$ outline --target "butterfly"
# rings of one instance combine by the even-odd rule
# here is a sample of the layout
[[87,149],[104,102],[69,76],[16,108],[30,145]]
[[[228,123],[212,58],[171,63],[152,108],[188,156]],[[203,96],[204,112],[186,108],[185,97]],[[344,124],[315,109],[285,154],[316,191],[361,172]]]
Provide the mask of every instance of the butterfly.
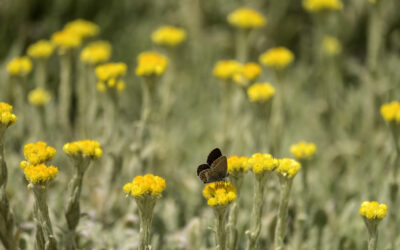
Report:
[[227,177],[227,160],[226,156],[223,156],[219,148],[214,148],[209,154],[207,158],[207,162],[208,163],[199,165],[197,169],[197,174],[201,180],[205,183],[208,183],[220,181],[224,180],[225,177]]

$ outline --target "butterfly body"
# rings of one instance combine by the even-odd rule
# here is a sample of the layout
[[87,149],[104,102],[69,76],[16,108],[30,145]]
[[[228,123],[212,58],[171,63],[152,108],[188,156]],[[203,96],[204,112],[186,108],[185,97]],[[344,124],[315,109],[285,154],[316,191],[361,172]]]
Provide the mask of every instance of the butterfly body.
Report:
[[220,150],[221,149],[215,148],[217,149],[212,150],[208,156],[207,158],[207,162],[208,163],[199,165],[197,169],[197,174],[201,180],[205,183],[217,182],[218,181],[223,181],[227,175],[227,160],[226,156],[223,156]]

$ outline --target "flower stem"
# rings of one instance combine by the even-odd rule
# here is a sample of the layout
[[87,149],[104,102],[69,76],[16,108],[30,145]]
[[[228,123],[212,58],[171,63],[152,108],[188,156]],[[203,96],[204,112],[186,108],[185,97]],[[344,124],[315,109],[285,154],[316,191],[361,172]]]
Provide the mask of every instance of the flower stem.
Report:
[[236,46],[236,58],[239,62],[244,63],[247,61],[248,53],[248,44],[249,30],[245,29],[239,29],[238,31],[237,29]]
[[368,232],[368,250],[375,250],[377,249],[378,235],[378,231],[377,229],[379,221],[375,220],[372,220],[364,219]]
[[225,219],[226,207],[219,207],[215,209],[216,215],[216,225],[217,229],[216,233],[217,247],[218,250],[225,250],[226,248],[226,230]]
[[236,187],[236,195],[237,197],[230,207],[229,216],[227,227],[229,231],[228,232],[228,249],[232,249],[233,250],[237,248],[238,242],[238,236],[237,221],[239,209],[239,203],[238,205],[240,194],[240,190],[243,180],[243,176],[234,176],[232,174],[230,178],[232,185]]
[[284,240],[286,229],[287,224],[288,208],[289,198],[292,184],[292,180],[279,176],[281,190],[279,207],[278,214],[278,218],[275,230],[275,235],[274,244],[275,250],[283,250],[284,248]]
[[140,199],[136,200],[139,208],[140,224],[140,236],[139,234],[140,241],[140,245],[139,250],[151,250],[151,237],[150,233],[152,221],[155,202],[156,201],[151,198],[145,198],[144,200]]
[[38,87],[40,87],[45,89],[46,87],[47,82],[46,81],[46,62],[48,62],[44,59],[39,59],[38,61],[37,59],[36,70],[35,79],[37,88]]
[[72,55],[69,53],[61,56],[60,61],[61,59],[61,76],[58,96],[59,100],[59,121],[61,126],[65,134],[66,132],[68,136],[70,126],[69,125],[70,104],[71,98],[71,82],[70,80],[72,63],[71,58]]

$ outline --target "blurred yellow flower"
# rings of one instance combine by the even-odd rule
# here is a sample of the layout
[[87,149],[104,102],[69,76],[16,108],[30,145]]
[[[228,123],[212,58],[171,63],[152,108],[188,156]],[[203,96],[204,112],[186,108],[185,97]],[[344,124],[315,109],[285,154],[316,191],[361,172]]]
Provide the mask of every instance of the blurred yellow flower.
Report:
[[[56,149],[52,147],[47,145],[45,142],[41,141],[34,143],[29,143],[24,146],[24,155],[27,161],[32,165],[36,165],[45,163],[51,160],[52,160],[56,153]],[[26,163],[21,162],[21,167],[26,166]]]
[[29,102],[33,105],[35,106],[42,107],[48,103],[51,99],[51,95],[50,92],[42,88],[37,88],[29,92],[28,97]]
[[284,159],[279,159],[279,163],[277,168],[274,171],[278,174],[284,177],[289,178],[293,178],[301,168],[301,164],[295,160],[288,158],[282,158]]
[[307,11],[311,12],[315,12],[327,10],[341,10],[343,7],[343,5],[341,1],[339,0],[303,0],[303,6]]
[[376,4],[377,2],[377,0],[367,0],[372,4]]
[[275,94],[275,89],[270,83],[264,82],[266,83],[256,83],[252,85],[247,89],[247,93],[248,97],[251,102],[255,102],[262,103],[267,101],[271,99]]
[[248,157],[242,156],[240,157],[236,155],[232,155],[234,156],[230,156],[227,160],[228,166],[228,173],[231,174],[235,175],[237,173],[242,173],[247,172],[250,168],[249,164],[248,163]]
[[337,55],[341,53],[342,49],[341,43],[340,42],[336,37],[330,36],[325,36],[323,40],[323,51],[328,55]]
[[54,166],[47,166],[44,164],[39,164],[37,165],[29,165],[24,168],[24,171],[25,177],[30,183],[35,184],[44,185],[55,178],[57,176],[58,172],[58,168]]
[[159,76],[163,74],[168,64],[168,59],[162,55],[155,52],[142,52],[138,57],[138,64],[136,68],[136,74],[139,76]]
[[18,76],[23,77],[29,74],[32,70],[33,65],[32,64],[31,60],[27,57],[25,56],[23,57],[17,57],[11,60],[7,65],[7,70],[10,75],[14,76]]
[[3,129],[8,127],[16,122],[17,118],[18,117],[14,114],[12,112],[13,107],[10,105],[6,103],[2,102],[0,102],[0,131]]
[[386,204],[379,204],[378,202],[374,201],[364,201],[361,205],[359,212],[362,216],[369,220],[379,220],[383,219],[386,215],[387,211],[388,208]]
[[68,155],[74,157],[82,157],[99,158],[102,156],[103,152],[98,141],[92,140],[81,140],[79,141],[71,142],[64,145],[63,148],[64,152]]
[[66,30],[63,30],[56,32],[52,35],[51,40],[51,42],[59,48],[59,52],[62,53],[70,49],[73,49],[78,47],[81,45],[82,41],[81,37],[75,33]]
[[251,82],[255,81],[260,75],[262,71],[262,70],[259,64],[253,62],[249,62],[249,63],[244,64],[241,68],[239,73],[236,73],[233,77],[234,81],[237,83],[242,86],[247,86],[248,83]]
[[257,28],[265,26],[267,22],[266,18],[261,14],[255,10],[250,8],[239,8],[233,12],[228,15],[227,19],[229,23],[230,24],[235,27],[246,29]]
[[214,65],[213,74],[214,76],[223,80],[232,80],[237,73],[238,75],[241,71],[242,65],[238,62],[234,60],[222,60],[217,62],[215,66]]
[[186,33],[183,29],[171,26],[162,26],[152,33],[151,38],[154,43],[161,45],[171,46],[175,46],[183,42],[186,38]]
[[108,63],[101,65],[97,66],[95,70],[97,77],[100,80],[97,84],[97,89],[101,92],[105,92],[107,87],[112,88],[116,87],[117,91],[123,91],[125,88],[125,82],[120,79],[122,77],[126,74],[127,69],[127,65],[124,63],[119,62],[121,63]]
[[109,42],[105,41],[96,41],[87,45],[82,51],[80,55],[80,59],[85,63],[89,65],[97,65],[97,64],[106,62],[110,57],[111,55],[112,48]]
[[131,195],[136,198],[144,198],[148,197],[157,198],[161,197],[161,195],[162,191],[166,188],[166,184],[165,180],[161,177],[155,176],[151,174],[147,174],[144,176],[136,176],[133,180],[132,182],[127,183],[123,186],[123,190],[126,194]]
[[225,206],[226,206],[235,201],[236,197],[236,188],[231,184],[227,182],[219,181],[221,182],[210,183],[206,184],[206,185],[203,190],[203,195],[207,200],[208,205],[212,207]]
[[248,164],[250,168],[251,168],[254,174],[262,174],[268,171],[272,171],[277,167],[279,162],[278,159],[273,158],[271,154],[267,154],[255,153],[248,160]]
[[393,101],[393,102],[382,105],[380,109],[381,114],[385,121],[391,123],[400,123],[400,103],[396,101]]
[[52,43],[46,40],[39,40],[39,41],[33,44],[28,47],[27,52],[28,56],[35,59],[45,59],[49,58],[52,54],[54,50],[54,47]]
[[305,160],[309,159],[315,154],[316,150],[316,145],[313,143],[308,143],[304,141],[299,142],[299,143],[291,145],[290,150],[293,155],[298,159],[301,160]]
[[85,38],[96,36],[99,32],[99,28],[98,25],[92,22],[85,20],[81,19],[77,19],[66,24],[64,28],[67,31],[75,34],[84,39]]
[[261,64],[265,66],[272,67],[278,69],[282,69],[286,67],[290,64],[291,64],[294,59],[294,56],[292,52],[288,49],[284,47],[275,47],[277,48],[272,48],[268,50],[264,53],[260,55],[259,59]]

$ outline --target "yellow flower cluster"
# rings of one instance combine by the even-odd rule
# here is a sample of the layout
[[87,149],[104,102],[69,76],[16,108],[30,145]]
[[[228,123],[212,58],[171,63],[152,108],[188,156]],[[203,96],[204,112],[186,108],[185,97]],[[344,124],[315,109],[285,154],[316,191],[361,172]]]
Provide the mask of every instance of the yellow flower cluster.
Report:
[[125,83],[123,80],[119,79],[126,74],[127,69],[127,65],[124,63],[118,62],[120,63],[108,63],[101,65],[97,66],[95,70],[97,77],[99,80],[97,87],[99,91],[104,92],[106,89],[106,85],[110,88],[112,88],[116,87],[118,91],[123,91],[125,88]]
[[85,47],[82,51],[80,55],[81,60],[85,63],[89,65],[97,65],[97,64],[106,62],[110,57],[112,49],[112,48],[109,42],[105,41],[97,41],[91,43]]
[[186,33],[183,29],[171,26],[163,26],[158,29],[152,33],[151,38],[154,43],[161,45],[171,46],[175,46],[183,42],[186,38]]
[[279,174],[284,177],[291,178],[293,178],[301,168],[301,164],[295,160],[288,158],[282,158],[284,159],[279,159],[279,163],[277,169],[276,167],[275,172]]
[[256,83],[252,85],[247,89],[247,93],[248,97],[251,102],[257,102],[262,103],[267,101],[271,99],[275,94],[275,89],[270,83],[264,82],[266,83]]
[[293,155],[298,159],[301,160],[305,160],[309,159],[315,154],[316,150],[316,145],[313,143],[308,143],[303,141],[299,142],[299,143],[291,145],[290,150]]
[[2,102],[0,102],[0,129],[1,127],[1,126],[8,127],[16,122],[17,118],[18,117],[14,114],[12,112],[13,107],[10,105],[6,103]]
[[272,157],[272,155],[268,154],[254,153],[248,160],[248,164],[249,166],[255,174],[262,174],[267,171],[272,171],[278,166],[279,160]]
[[58,168],[54,166],[47,166],[44,164],[40,164],[36,165],[28,165],[23,168],[24,170],[25,176],[28,181],[33,184],[36,184],[43,185],[52,180],[57,176],[58,172]]
[[272,48],[260,55],[259,60],[262,64],[266,66],[271,67],[278,69],[282,69],[286,67],[290,64],[291,64],[294,59],[294,54],[288,49],[284,47],[275,47],[277,48]]
[[342,47],[340,42],[336,37],[330,36],[325,36],[323,40],[323,51],[328,55],[332,55],[332,56],[340,54],[342,50]]
[[29,92],[28,97],[29,102],[33,105],[35,106],[42,107],[46,104],[51,100],[51,96],[50,92],[42,88],[37,88]]
[[341,1],[339,0],[303,0],[303,6],[307,11],[312,12],[317,12],[327,10],[341,10],[343,7],[343,5]]
[[265,26],[267,22],[266,18],[261,14],[253,9],[249,8],[239,8],[233,12],[228,15],[227,19],[229,23],[230,24],[235,27],[246,29],[257,28]]
[[33,44],[28,47],[27,52],[28,56],[35,59],[45,59],[49,58],[52,54],[54,50],[54,48],[53,44],[46,40],[39,40],[39,41]]
[[57,46],[60,50],[60,53],[64,53],[67,50],[76,48],[80,46],[82,42],[82,38],[77,34],[66,30],[63,30],[56,32],[52,35],[51,40],[53,44]]
[[248,157],[242,156],[240,157],[236,155],[232,155],[234,156],[230,156],[227,160],[228,168],[228,173],[231,174],[239,173],[243,173],[248,171],[250,167],[248,163]]
[[162,55],[155,52],[142,52],[138,57],[138,64],[136,68],[136,74],[139,76],[159,76],[163,74],[168,64],[168,59]]
[[221,182],[210,183],[205,186],[203,190],[203,195],[207,200],[208,205],[212,207],[222,206],[226,206],[236,200],[236,188],[231,184],[230,183],[221,181]]
[[32,70],[33,65],[32,64],[31,60],[27,57],[17,57],[13,59],[8,63],[7,68],[8,73],[13,76],[18,76],[23,77],[29,74]]
[[383,219],[386,215],[387,211],[388,208],[386,204],[379,204],[378,202],[374,201],[364,201],[361,205],[359,212],[362,216],[369,220],[379,220]]
[[80,140],[82,141],[78,141],[65,144],[63,147],[64,152],[68,155],[74,157],[82,157],[99,158],[101,157],[103,152],[98,141],[92,140]]
[[392,123],[400,123],[400,103],[396,101],[393,101],[393,102],[382,105],[380,109],[381,114],[385,121]]
[[23,168],[29,164],[34,165],[42,164],[52,160],[56,153],[56,149],[50,146],[49,146],[44,142],[40,141],[36,143],[29,143],[24,146],[24,155],[26,159],[29,162],[25,162],[25,161],[21,162],[21,167]]
[[66,24],[64,28],[64,30],[77,35],[78,36],[83,39],[86,38],[96,36],[99,32],[99,27],[95,23],[85,20],[81,19],[77,19]]
[[132,182],[127,183],[123,186],[123,190],[126,194],[134,196],[136,198],[144,198],[145,195],[157,198],[161,197],[161,195],[162,191],[166,188],[166,184],[165,180],[161,177],[155,176],[151,174],[148,174],[144,176],[136,176],[133,180]]
[[213,74],[214,76],[223,80],[230,80],[234,79],[235,75],[240,74],[241,72],[242,65],[238,62],[234,60],[222,60],[217,62],[215,66],[214,65]]
[[256,63],[252,62],[250,62],[245,64],[240,68],[240,72],[235,74],[233,77],[234,81],[240,85],[245,86],[249,83],[247,82],[252,82],[256,80],[260,75],[262,71],[261,67]]

